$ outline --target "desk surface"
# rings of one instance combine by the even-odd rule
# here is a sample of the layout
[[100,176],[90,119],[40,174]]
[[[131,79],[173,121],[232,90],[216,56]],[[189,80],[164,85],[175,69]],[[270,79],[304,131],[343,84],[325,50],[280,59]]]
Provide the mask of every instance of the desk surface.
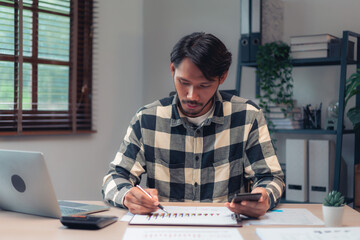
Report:
[[[67,240],[72,239],[76,240],[81,239],[102,239],[106,240],[115,239],[121,239],[129,223],[119,221],[105,228],[98,230],[84,230],[68,229],[62,225],[58,219],[54,219],[30,215],[0,210],[0,239],[33,239],[40,240],[65,239]],[[343,227],[356,226],[360,226],[360,213],[351,208],[346,205],[344,214],[343,223]],[[280,204],[279,207],[284,208],[305,208],[311,211],[316,216],[323,220],[321,204]],[[245,226],[238,229],[244,239],[259,239],[255,232],[256,226]],[[99,215],[114,215],[119,217],[119,219],[128,212],[126,210],[112,207],[109,211],[96,214]],[[189,206],[223,206],[223,204],[196,203],[163,203],[164,206],[170,205]],[[260,226],[263,227],[295,227],[293,226]],[[101,204],[105,204],[102,202],[92,202],[94,201],[86,203]],[[312,226],[303,226],[307,228]],[[130,226],[134,228],[138,226]],[[320,228],[324,226],[316,226]]]

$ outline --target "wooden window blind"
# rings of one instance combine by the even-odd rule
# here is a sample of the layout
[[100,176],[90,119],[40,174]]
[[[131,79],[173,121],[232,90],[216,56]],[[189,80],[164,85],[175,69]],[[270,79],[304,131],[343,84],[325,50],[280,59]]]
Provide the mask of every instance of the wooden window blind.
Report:
[[81,133],[87,133],[94,132],[92,128],[91,96],[92,88],[92,54],[93,0],[0,0],[0,135],[54,134]]

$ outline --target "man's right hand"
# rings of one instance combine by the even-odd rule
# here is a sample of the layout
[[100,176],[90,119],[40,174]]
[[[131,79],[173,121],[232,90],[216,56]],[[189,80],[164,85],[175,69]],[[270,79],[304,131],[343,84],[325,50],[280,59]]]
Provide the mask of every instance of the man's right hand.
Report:
[[158,193],[156,189],[151,189],[149,188],[144,190],[147,192],[152,196],[152,199],[150,198],[138,188],[136,187],[132,187],[125,195],[123,203],[125,207],[127,207],[132,214],[147,214],[153,212],[155,212],[158,208],[159,203],[158,198]]

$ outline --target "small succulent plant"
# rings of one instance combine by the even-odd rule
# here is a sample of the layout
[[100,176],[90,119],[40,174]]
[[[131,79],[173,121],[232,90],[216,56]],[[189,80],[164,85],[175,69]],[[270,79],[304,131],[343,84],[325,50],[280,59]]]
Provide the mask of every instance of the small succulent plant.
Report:
[[332,191],[328,193],[324,200],[323,204],[324,206],[328,206],[339,207],[344,205],[345,200],[341,193],[337,191]]

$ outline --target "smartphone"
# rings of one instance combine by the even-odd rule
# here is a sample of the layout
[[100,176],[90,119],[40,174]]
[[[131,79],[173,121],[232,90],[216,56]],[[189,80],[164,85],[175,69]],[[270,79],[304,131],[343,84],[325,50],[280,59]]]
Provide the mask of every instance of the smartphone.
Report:
[[117,221],[118,217],[114,216],[97,216],[83,215],[79,215],[77,216],[64,216],[60,218],[61,223],[69,228],[84,229],[99,229],[107,226]]
[[236,194],[232,200],[232,202],[236,203],[240,203],[242,201],[258,201],[262,195],[261,193],[240,193]]

